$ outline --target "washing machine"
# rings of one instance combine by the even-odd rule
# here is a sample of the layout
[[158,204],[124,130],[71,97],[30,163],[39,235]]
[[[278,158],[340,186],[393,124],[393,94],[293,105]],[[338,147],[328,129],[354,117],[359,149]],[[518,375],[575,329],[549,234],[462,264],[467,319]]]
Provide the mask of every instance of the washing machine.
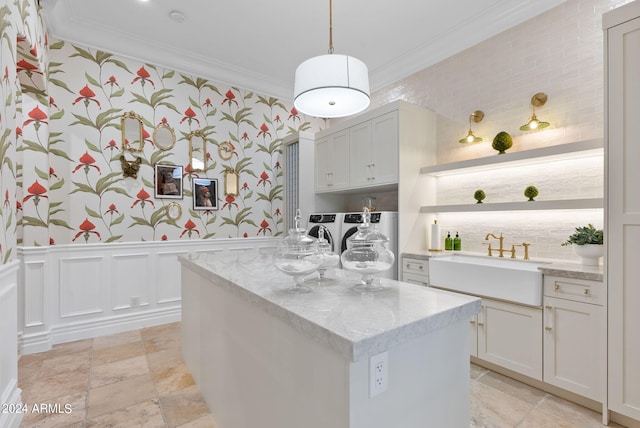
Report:
[[[387,271],[378,275],[387,278],[397,280],[398,262],[399,255],[398,252],[398,242],[397,238],[398,232],[398,213],[389,211],[375,211],[371,213],[371,224],[375,226],[379,232],[380,232],[389,238],[388,248],[393,252],[395,258],[393,267]],[[354,212],[352,213],[344,213],[341,230],[340,250],[340,254],[347,249],[347,239],[358,231],[358,227],[362,222],[362,212]]]
[[340,255],[340,248],[341,230],[343,214],[341,213],[315,213],[309,215],[307,227],[307,234],[316,238],[319,238],[319,231],[322,227],[324,230],[324,236],[331,246],[332,251]]

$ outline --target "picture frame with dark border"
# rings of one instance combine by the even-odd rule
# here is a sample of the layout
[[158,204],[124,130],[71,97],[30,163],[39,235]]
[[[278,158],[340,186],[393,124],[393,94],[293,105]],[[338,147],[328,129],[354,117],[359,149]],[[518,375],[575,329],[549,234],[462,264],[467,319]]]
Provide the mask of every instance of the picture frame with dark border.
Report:
[[193,178],[193,210],[218,210],[218,180],[214,178]]
[[178,165],[164,164],[157,163],[154,167],[154,176],[155,180],[154,193],[154,197],[158,199],[183,199],[183,167]]

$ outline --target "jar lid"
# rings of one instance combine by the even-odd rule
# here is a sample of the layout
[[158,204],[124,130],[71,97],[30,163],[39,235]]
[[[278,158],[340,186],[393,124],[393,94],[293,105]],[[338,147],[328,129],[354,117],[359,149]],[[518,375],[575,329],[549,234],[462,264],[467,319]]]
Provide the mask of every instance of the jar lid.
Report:
[[358,232],[350,237],[348,240],[351,240],[354,245],[364,244],[362,245],[377,243],[385,243],[389,241],[388,237],[379,231],[370,222],[371,215],[369,209],[365,207],[362,214],[363,222],[358,228]]

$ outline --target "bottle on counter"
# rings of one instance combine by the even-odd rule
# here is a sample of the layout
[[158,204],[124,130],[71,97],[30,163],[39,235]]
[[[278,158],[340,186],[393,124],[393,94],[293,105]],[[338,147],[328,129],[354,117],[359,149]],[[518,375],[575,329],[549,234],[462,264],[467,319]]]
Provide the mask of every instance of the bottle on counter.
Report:
[[453,249],[453,244],[450,232],[447,232],[447,236],[445,239],[445,250],[449,250],[449,251]]
[[461,249],[461,239],[459,236],[458,232],[456,232],[456,234],[454,238],[453,239],[453,250],[456,251],[460,251]]

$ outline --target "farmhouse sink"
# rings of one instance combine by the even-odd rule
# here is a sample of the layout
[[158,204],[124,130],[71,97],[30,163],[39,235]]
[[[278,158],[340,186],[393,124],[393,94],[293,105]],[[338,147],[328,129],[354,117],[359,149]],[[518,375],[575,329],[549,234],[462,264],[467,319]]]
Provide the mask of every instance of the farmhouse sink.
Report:
[[542,306],[543,284],[543,276],[538,267],[546,263],[503,258],[458,254],[452,254],[429,258],[429,281],[431,286],[443,288],[484,297],[494,298],[529,305]]

